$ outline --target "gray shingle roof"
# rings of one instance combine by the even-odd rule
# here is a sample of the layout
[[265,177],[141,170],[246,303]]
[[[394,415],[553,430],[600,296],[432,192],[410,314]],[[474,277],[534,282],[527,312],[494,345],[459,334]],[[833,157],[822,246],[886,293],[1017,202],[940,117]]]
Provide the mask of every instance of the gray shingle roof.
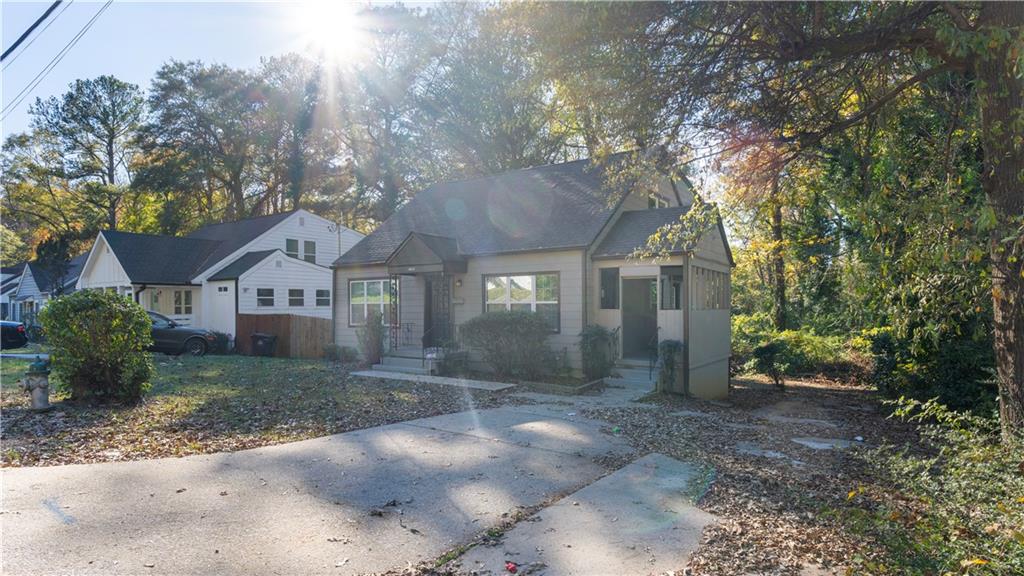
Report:
[[218,241],[192,238],[132,233],[117,231],[103,231],[102,233],[130,280],[135,283],[183,285],[188,284],[201,267],[220,245]]
[[293,211],[232,222],[207,225],[184,237],[129,233],[117,231],[103,231],[104,235],[132,283],[184,285],[191,283],[193,278],[219,262],[290,216]]
[[[40,292],[51,292],[57,279],[53,277],[57,271],[49,269],[36,260],[27,264],[32,274],[33,279]],[[64,271],[63,279],[65,288],[69,285],[73,286],[80,275],[83,267],[88,256],[88,251],[68,261],[67,267]]]
[[241,275],[262,261],[270,255],[281,250],[275,249],[270,250],[256,251],[248,252],[219,270],[207,279],[212,281],[236,279]]
[[287,218],[295,212],[290,211],[231,222],[207,225],[187,235],[186,238],[218,241],[219,245],[208,256],[207,260],[196,273],[200,272],[216,264]]
[[689,210],[689,206],[657,209],[630,211],[623,212],[593,254],[594,258],[627,256],[636,250],[646,245],[647,240],[659,227],[676,221]]
[[595,167],[587,160],[518,170],[480,178],[436,184],[422,191],[375,230],[337,260],[335,266],[383,263],[411,232],[437,235],[454,239],[462,256],[580,247],[591,244],[619,204],[624,186],[610,189],[606,182],[605,171]]

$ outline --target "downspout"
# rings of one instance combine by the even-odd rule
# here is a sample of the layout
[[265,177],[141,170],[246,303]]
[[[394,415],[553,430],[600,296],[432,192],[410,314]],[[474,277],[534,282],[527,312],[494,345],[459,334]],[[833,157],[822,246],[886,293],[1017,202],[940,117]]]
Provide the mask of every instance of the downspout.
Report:
[[133,293],[133,297],[136,304],[140,304],[140,300],[139,295],[148,288],[148,284],[141,284],[139,289]]

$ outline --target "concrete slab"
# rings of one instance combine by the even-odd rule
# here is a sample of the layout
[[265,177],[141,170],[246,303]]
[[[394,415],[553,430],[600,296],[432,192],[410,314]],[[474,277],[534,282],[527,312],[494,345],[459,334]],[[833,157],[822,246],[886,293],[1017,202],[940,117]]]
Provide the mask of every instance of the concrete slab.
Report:
[[803,466],[805,463],[799,460],[793,459],[780,451],[765,449],[758,445],[752,442],[744,442],[736,443],[736,451],[742,454],[775,459],[785,459],[795,466]]
[[848,440],[812,437],[800,437],[796,438],[792,438],[791,441],[816,450],[835,449],[844,449],[849,447],[854,443]]
[[622,439],[598,432],[601,424],[581,418],[557,418],[510,407],[442,416],[247,451],[171,459],[0,470],[2,485],[3,574],[356,574],[380,572],[433,558],[503,521],[502,515],[577,489],[607,472],[592,457],[629,449]]
[[661,573],[683,566],[699,543],[704,527],[715,521],[715,517],[696,508],[687,494],[693,492],[700,476],[697,467],[659,454],[650,454],[561,500],[513,527],[497,546],[478,546],[468,551],[458,562],[464,570],[493,575],[506,574],[505,561],[512,561],[530,570],[530,574],[570,575],[620,575]]
[[355,376],[428,383],[458,387],[494,391],[499,391],[514,388],[515,384],[457,378],[453,378],[422,374],[413,374],[375,370],[367,370],[351,373]]

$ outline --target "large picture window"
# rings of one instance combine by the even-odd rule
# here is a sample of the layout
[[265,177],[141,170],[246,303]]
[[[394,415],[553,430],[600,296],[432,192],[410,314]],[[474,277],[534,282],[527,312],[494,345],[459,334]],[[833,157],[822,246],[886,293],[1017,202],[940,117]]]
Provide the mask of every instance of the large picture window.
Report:
[[391,323],[391,298],[390,281],[386,279],[374,279],[370,280],[349,280],[349,305],[350,309],[349,326],[360,326],[365,325],[370,312],[375,311],[380,313],[385,324]]
[[484,276],[485,311],[515,310],[536,312],[546,319],[556,333],[560,330],[560,313],[559,298],[560,290],[558,273],[541,274]]

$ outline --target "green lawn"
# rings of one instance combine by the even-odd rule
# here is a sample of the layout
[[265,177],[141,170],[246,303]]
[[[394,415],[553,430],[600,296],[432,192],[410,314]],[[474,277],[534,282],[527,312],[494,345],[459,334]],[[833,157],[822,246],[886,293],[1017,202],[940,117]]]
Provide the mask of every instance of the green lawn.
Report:
[[15,385],[30,361],[4,359],[2,363],[2,388],[0,433],[2,466],[27,466],[160,457],[236,450],[313,437],[466,409],[471,405],[488,407],[504,402],[504,394],[475,391],[470,395],[450,387],[351,377],[342,366],[318,360],[296,360],[234,356],[174,357],[155,355],[156,375],[151,389],[141,404],[130,407],[83,407],[61,401],[61,395],[51,390],[51,399],[58,402],[55,411],[39,414],[28,411],[28,398]]

